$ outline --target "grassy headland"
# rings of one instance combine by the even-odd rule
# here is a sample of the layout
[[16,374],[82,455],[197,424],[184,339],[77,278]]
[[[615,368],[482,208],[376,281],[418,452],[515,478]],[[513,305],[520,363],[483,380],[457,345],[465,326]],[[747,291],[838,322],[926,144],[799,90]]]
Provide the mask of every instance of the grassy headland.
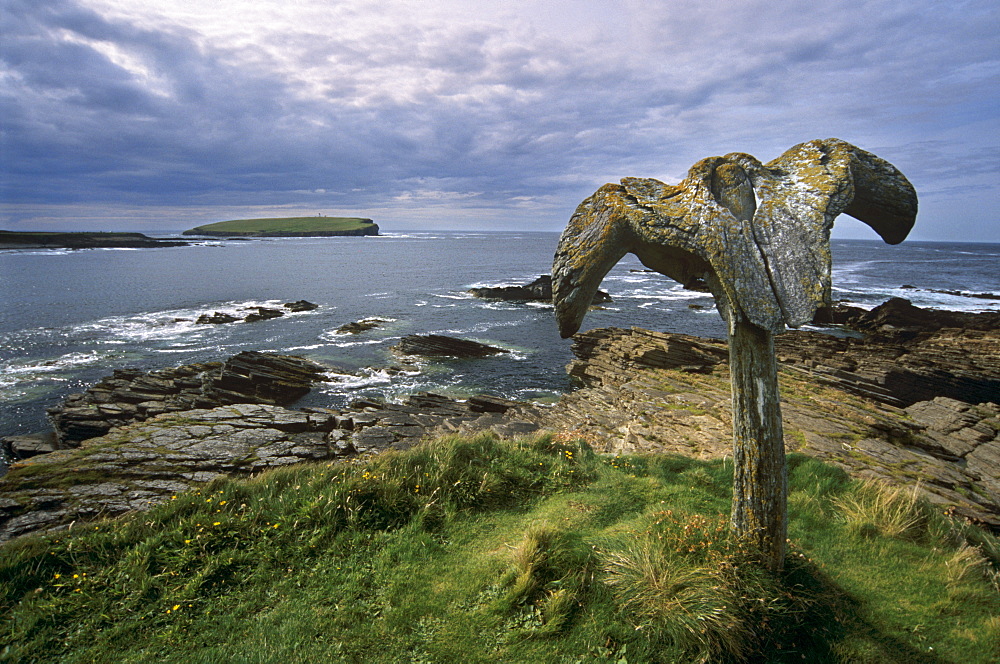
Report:
[[345,236],[378,235],[378,227],[371,219],[348,217],[291,217],[289,218],[271,218],[232,220],[199,226],[183,232],[184,235],[278,237],[318,236]]
[[674,456],[599,457],[581,442],[546,436],[513,444],[483,435],[469,439],[447,438],[361,462],[298,466],[243,481],[219,480],[135,517],[81,526],[68,533],[17,540],[0,547],[0,662],[728,662],[990,662],[1000,656],[1000,595],[997,583],[998,540],[904,494],[849,480],[843,471],[799,455],[790,456],[790,552],[781,575],[768,575],[727,534],[732,465]]

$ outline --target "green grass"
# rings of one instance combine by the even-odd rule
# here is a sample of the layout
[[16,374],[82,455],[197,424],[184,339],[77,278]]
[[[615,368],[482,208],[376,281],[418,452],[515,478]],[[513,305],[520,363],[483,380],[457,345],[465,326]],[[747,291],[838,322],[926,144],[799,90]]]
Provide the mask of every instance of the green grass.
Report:
[[448,438],[364,462],[291,467],[246,481],[220,480],[132,518],[78,525],[69,533],[18,540],[0,548],[0,661],[23,662],[795,662],[991,662],[1000,654],[1000,602],[996,573],[1000,546],[995,538],[908,497],[849,480],[841,470],[801,456],[790,456],[790,552],[781,575],[764,573],[727,534],[732,465],[673,456],[599,457],[581,443],[550,437],[512,443],[483,435],[468,439]]
[[184,233],[189,234],[207,233],[212,234],[254,235],[265,234],[292,233],[334,232],[355,231],[371,227],[371,219],[347,217],[291,217],[289,218],[274,218],[246,219],[225,221],[199,226]]

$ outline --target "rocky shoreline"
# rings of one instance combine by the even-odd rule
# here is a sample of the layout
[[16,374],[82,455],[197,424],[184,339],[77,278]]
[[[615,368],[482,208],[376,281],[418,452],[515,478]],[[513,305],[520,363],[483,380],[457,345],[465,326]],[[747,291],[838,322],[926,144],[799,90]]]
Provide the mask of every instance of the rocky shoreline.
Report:
[[[139,510],[220,475],[248,476],[264,470],[307,461],[330,461],[412,446],[425,437],[490,430],[502,436],[519,436],[545,429],[584,438],[601,453],[668,452],[718,459],[730,455],[731,435],[727,348],[722,342],[676,334],[604,328],[574,336],[574,361],[566,368],[580,387],[548,406],[481,395],[462,400],[426,393],[412,395],[399,404],[361,399],[342,410],[320,408],[294,409],[293,404],[329,369],[299,357],[249,352],[218,362],[150,372],[119,371],[49,412],[55,436],[5,438],[6,446],[22,458],[0,482],[0,541],[28,533],[64,528],[72,523]],[[843,336],[797,331],[777,337],[786,449],[827,460],[857,476],[875,476],[893,483],[917,484],[928,498],[948,510],[1000,531],[1000,313],[964,314],[917,309],[904,300],[893,300],[872,311],[840,308],[829,313],[845,330]]]

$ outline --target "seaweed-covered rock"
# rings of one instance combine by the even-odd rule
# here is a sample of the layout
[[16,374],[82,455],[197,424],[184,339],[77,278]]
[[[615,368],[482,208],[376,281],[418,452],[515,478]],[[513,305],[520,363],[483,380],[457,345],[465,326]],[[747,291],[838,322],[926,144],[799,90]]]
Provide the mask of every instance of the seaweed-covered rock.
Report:
[[469,340],[433,334],[429,335],[406,335],[399,343],[392,347],[393,351],[406,355],[437,356],[467,358],[474,358],[485,357],[496,354],[510,352],[501,348]]
[[[491,287],[478,287],[469,289],[469,293],[478,298],[507,301],[533,301],[552,302],[552,280],[550,275],[543,275],[526,285]],[[597,305],[608,303],[613,300],[608,293],[598,290],[593,297],[592,304]]]
[[320,306],[306,300],[299,300],[294,302],[284,303],[283,306],[291,312],[300,312],[311,311],[316,309]]
[[196,321],[197,324],[211,324],[215,325],[222,324],[226,324],[242,320],[238,317],[224,312],[215,312],[212,314],[203,314],[198,317]]
[[386,320],[379,318],[368,318],[357,321],[347,323],[339,327],[336,331],[339,334],[358,334],[379,327]]
[[243,318],[244,322],[254,322],[276,318],[284,316],[284,312],[278,309],[259,306],[251,308],[254,310]]

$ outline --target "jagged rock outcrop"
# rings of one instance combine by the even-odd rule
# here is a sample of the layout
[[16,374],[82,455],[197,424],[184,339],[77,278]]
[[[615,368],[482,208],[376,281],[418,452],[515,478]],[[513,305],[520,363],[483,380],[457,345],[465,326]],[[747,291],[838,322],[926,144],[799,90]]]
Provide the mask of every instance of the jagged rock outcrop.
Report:
[[[942,329],[921,332],[909,341],[841,338],[810,332],[792,332],[776,337],[786,451],[807,453],[840,466],[857,476],[875,476],[893,483],[917,484],[931,501],[995,529],[1000,529],[1000,388],[1000,331]],[[610,329],[592,330],[574,337],[575,359],[567,369],[584,387],[563,397],[557,407],[540,411],[539,426],[579,434],[604,453],[669,452],[715,459],[731,455],[731,406],[726,345],[719,341],[633,329]]]
[[[552,280],[551,275],[543,275],[526,285],[494,287],[478,287],[469,289],[469,293],[478,298],[507,301],[531,301],[552,302]],[[608,293],[598,290],[592,298],[592,306],[609,303],[613,300]]]
[[132,369],[118,370],[81,394],[71,395],[62,405],[48,410],[49,419],[56,433],[57,447],[72,447],[85,440],[103,435],[113,428],[166,413],[208,408],[231,403],[265,403],[288,405],[305,395],[315,381],[320,380],[326,368],[299,357],[247,351],[224,362],[202,363],[148,372]]
[[442,335],[432,334],[428,335],[408,335],[403,337],[400,342],[392,347],[393,351],[403,355],[415,355],[435,357],[481,358],[496,354],[510,352],[505,349],[465,339],[461,339]]

